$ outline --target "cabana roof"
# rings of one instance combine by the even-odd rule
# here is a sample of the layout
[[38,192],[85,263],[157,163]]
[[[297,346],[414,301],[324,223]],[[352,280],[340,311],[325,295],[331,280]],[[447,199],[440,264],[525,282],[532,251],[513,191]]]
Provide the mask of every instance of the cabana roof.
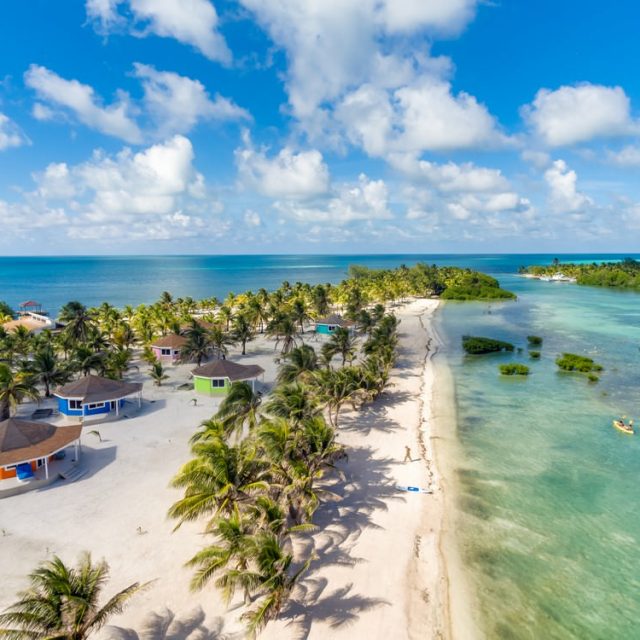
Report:
[[0,423],[0,466],[6,466],[46,457],[62,449],[73,442],[79,439],[82,428],[81,424],[67,427],[57,427],[48,423],[33,422],[14,418],[10,418]]
[[80,399],[85,404],[115,400],[138,393],[142,390],[142,383],[132,383],[100,377],[101,376],[89,375],[67,384],[59,388],[54,394],[60,398],[71,399]]
[[354,324],[350,321],[346,320],[339,315],[335,314],[331,314],[325,318],[320,318],[315,320],[315,324],[330,325],[334,325],[344,327]]
[[185,337],[177,334],[169,334],[156,339],[151,345],[152,347],[161,348],[165,348],[180,349],[184,346],[187,341]]
[[264,369],[258,365],[244,365],[226,360],[216,360],[193,370],[192,375],[198,377],[209,378],[214,379],[227,378],[231,381],[240,381],[255,378],[264,373]]
[[29,300],[19,304],[20,309],[21,308],[34,307],[39,307],[43,306],[38,302],[33,300]]

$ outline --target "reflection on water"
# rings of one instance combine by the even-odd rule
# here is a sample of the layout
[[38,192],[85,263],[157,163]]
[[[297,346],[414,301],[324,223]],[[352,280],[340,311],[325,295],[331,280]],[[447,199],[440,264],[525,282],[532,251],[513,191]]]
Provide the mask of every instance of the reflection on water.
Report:
[[[458,511],[461,551],[475,584],[483,627],[488,637],[521,639],[540,638],[620,639],[638,637],[640,555],[637,551],[640,528],[640,436],[630,437],[611,427],[612,417],[624,414],[637,417],[640,412],[640,294],[538,282],[505,275],[501,282],[519,294],[519,302],[502,304],[447,304],[442,312],[448,359],[455,377],[461,459],[457,461]],[[460,343],[462,334],[485,335],[510,341],[523,349],[521,353],[473,357],[463,356]],[[564,351],[588,355],[606,367],[599,382],[591,385],[583,375],[558,373],[554,358]],[[531,368],[531,375],[522,381],[499,377],[498,364],[510,361],[524,362]],[[541,360],[529,360],[526,336],[533,334],[544,337]]]

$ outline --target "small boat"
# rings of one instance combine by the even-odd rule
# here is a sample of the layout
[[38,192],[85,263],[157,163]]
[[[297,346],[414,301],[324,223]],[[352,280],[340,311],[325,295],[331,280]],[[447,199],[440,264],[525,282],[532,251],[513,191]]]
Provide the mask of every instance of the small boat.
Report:
[[629,423],[626,423],[621,419],[617,420],[613,420],[613,426],[620,431],[624,433],[632,435],[635,433],[633,427],[633,421],[629,421]]

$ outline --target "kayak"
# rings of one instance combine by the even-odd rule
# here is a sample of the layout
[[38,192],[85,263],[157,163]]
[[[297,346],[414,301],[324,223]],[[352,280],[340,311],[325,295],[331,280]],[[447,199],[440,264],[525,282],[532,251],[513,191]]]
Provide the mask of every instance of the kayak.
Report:
[[628,424],[621,420],[613,420],[613,426],[620,431],[627,434],[632,435],[634,434],[634,430],[632,425]]

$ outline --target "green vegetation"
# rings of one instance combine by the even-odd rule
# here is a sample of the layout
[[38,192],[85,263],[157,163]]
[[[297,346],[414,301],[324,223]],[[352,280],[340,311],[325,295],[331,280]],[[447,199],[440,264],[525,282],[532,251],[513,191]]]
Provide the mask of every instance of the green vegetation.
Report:
[[538,336],[532,335],[528,336],[527,335],[527,340],[530,346],[541,346],[543,342],[543,338]]
[[503,364],[499,366],[500,374],[507,376],[524,376],[529,375],[530,370],[526,365],[518,363],[513,363],[509,364]]
[[540,359],[541,355],[541,352],[539,351],[528,351],[530,358],[535,360]]
[[58,556],[44,562],[29,575],[29,588],[18,594],[19,600],[0,615],[0,637],[10,639],[33,639],[84,640],[104,626],[112,616],[122,613],[133,596],[150,584],[134,583],[112,596],[101,607],[99,601],[109,574],[107,562],[93,563],[89,554],[85,553],[81,557],[77,567],[67,567]]
[[595,383],[599,381],[599,376],[596,375],[592,373],[591,373],[586,377],[588,377],[588,381],[591,383]]
[[640,290],[640,262],[629,257],[619,262],[580,264],[555,262],[551,265],[520,267],[520,273],[541,276],[550,276],[558,272],[562,273],[567,276],[576,278],[577,283],[581,285],[609,287]]
[[587,357],[569,353],[564,353],[556,359],[556,363],[559,368],[564,371],[568,371],[586,373],[595,372],[603,370],[603,367],[591,359]]
[[468,354],[475,355],[499,352],[514,352],[514,345],[507,342],[484,337],[470,336],[462,336],[462,344],[464,351]]

